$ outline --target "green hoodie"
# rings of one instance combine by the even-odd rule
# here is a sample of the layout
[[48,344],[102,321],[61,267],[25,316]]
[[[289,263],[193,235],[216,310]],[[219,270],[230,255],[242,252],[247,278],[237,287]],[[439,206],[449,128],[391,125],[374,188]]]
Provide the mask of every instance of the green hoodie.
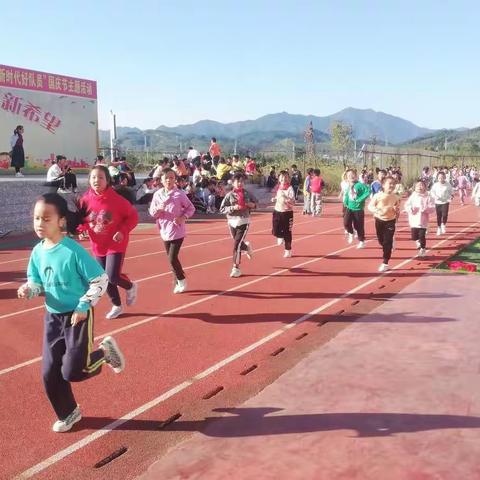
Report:
[[363,210],[365,205],[365,201],[370,195],[371,191],[369,186],[358,181],[353,185],[353,188],[356,193],[356,198],[352,199],[350,196],[350,192],[351,188],[350,186],[346,189],[343,202],[345,206],[349,209],[353,211],[358,211]]

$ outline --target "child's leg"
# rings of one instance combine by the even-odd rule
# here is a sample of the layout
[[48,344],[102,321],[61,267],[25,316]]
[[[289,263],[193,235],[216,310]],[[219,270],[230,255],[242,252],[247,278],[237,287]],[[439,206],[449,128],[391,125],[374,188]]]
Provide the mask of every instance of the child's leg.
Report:
[[63,333],[64,315],[51,313],[47,311],[45,315],[42,363],[42,372],[44,387],[48,398],[58,418],[64,420],[77,406],[69,381],[65,380],[62,374],[62,360],[66,350],[65,338]]
[[412,227],[411,230],[411,239],[414,241],[419,241],[420,239],[420,229],[418,228]]
[[248,230],[249,224],[244,224],[236,227],[231,227],[231,233],[234,241],[233,254],[233,262],[234,266],[238,268],[240,264],[241,258],[241,250],[245,251],[248,249],[246,244],[244,243]]
[[384,230],[385,222],[377,218],[375,218],[375,227],[377,238],[379,245],[383,247],[384,243]]
[[[98,257],[97,258],[104,268],[109,278],[109,284],[107,288],[107,293],[112,302],[113,305],[120,306],[121,302],[118,286],[126,290],[131,289],[133,285],[129,278],[125,275],[121,273],[125,253],[116,253],[114,254],[110,254],[105,257]],[[102,262],[98,258],[103,258]]]
[[347,208],[345,208],[343,220],[344,220],[344,228],[349,234],[353,235],[353,212]]
[[440,204],[436,204],[435,206],[436,210],[437,222],[437,226],[440,227],[442,222],[442,205]]
[[281,212],[274,210],[272,216],[272,233],[275,237],[279,238],[283,238],[284,234],[282,230],[281,219]]
[[292,247],[292,238],[293,216],[293,211],[288,211],[290,212],[283,212],[285,213],[284,218],[284,232],[285,250],[290,251]]
[[354,211],[352,212],[353,216],[353,225],[358,235],[358,240],[362,242],[365,241],[364,219],[364,212],[365,211],[362,210],[358,211]]
[[309,209],[310,207],[310,213],[313,215],[315,215],[315,202],[316,194],[314,193],[310,193],[310,204]]
[[181,246],[183,242],[184,238],[164,242],[170,264],[173,272],[177,280],[185,280],[185,275],[183,269],[178,257]]
[[105,363],[105,357],[102,349],[93,350],[93,344],[94,340],[93,327],[94,318],[93,311],[91,307],[87,313],[87,318],[83,321],[74,326],[71,325],[71,314],[65,316],[65,323],[64,330],[66,350],[62,363],[62,374],[64,379],[69,382],[79,382],[87,379],[100,373],[102,365]]
[[426,228],[419,228],[418,231],[418,239],[420,243],[420,248],[425,249],[426,247]]
[[448,220],[449,206],[451,204],[447,203],[443,205],[442,206],[442,224],[445,225],[446,225]]
[[322,211],[322,197],[320,193],[318,194],[317,195],[316,204],[317,210],[317,214],[320,215],[321,215]]
[[306,193],[304,196],[304,212],[306,213],[310,213],[310,194]]
[[390,259],[393,246],[393,242],[396,224],[396,220],[392,220],[384,222],[383,231],[383,263],[387,265]]

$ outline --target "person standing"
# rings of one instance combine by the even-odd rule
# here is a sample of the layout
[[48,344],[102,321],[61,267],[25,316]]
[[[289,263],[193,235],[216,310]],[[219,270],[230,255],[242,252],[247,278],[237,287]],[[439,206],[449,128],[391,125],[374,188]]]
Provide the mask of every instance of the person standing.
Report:
[[216,138],[212,136],[211,141],[211,143],[209,149],[209,153],[212,158],[213,162],[215,166],[216,167],[220,159],[221,153],[221,149],[217,142]]
[[15,170],[15,177],[23,177],[21,170],[24,166],[25,162],[25,155],[23,145],[23,137],[24,129],[22,125],[18,125],[15,129],[10,141],[11,147],[12,148],[11,155],[11,165]]

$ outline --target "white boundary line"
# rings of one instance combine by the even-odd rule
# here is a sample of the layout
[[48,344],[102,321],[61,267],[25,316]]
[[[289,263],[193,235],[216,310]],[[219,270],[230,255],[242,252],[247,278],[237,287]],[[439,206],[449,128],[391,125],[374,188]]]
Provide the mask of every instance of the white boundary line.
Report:
[[[227,259],[231,259],[232,257],[230,254],[229,256],[223,257],[205,262],[189,266],[184,268],[184,270],[188,270],[223,261]],[[43,304],[36,307],[17,311],[6,314],[0,315],[0,320],[14,316],[24,313],[44,308]],[[337,227],[335,228],[320,232],[295,239],[296,243],[297,242],[308,239],[314,236],[330,233],[337,230],[343,229],[343,227]],[[171,271],[167,271],[147,277],[134,280],[138,283],[156,278],[171,275]],[[279,247],[275,244],[266,246],[255,250],[256,251],[260,251],[272,248],[277,248]],[[227,239],[229,237],[225,237],[223,240]],[[301,222],[304,223],[309,223],[307,222]],[[264,231],[271,230],[268,229]],[[152,254],[156,254],[156,252]]]
[[[380,279],[391,272],[400,268],[419,257],[415,256],[401,262],[390,270],[379,275],[361,284],[347,292],[317,308],[250,345],[215,364],[164,393],[102,428],[67,447],[23,472],[15,478],[21,479],[30,478],[75,452],[119,427],[130,420],[142,414],[206,377],[268,342],[333,305]],[[480,222],[475,222],[469,226],[439,242],[429,249],[429,251],[436,248],[445,242],[454,238]],[[347,247],[329,255],[333,255],[353,247]],[[313,262],[309,261],[301,264],[302,265]],[[247,283],[254,283],[258,280]]]

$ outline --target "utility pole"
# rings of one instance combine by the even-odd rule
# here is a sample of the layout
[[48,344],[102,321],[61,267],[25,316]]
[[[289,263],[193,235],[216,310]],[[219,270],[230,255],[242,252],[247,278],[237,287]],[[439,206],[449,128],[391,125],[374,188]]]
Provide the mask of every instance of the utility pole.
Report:
[[116,153],[115,155],[116,149],[117,140],[116,121],[116,116],[112,110],[110,110],[111,117],[112,123],[111,122],[110,137],[110,152],[111,160],[115,159]]
[[238,154],[237,153],[237,139],[235,139],[234,146],[234,155]]

